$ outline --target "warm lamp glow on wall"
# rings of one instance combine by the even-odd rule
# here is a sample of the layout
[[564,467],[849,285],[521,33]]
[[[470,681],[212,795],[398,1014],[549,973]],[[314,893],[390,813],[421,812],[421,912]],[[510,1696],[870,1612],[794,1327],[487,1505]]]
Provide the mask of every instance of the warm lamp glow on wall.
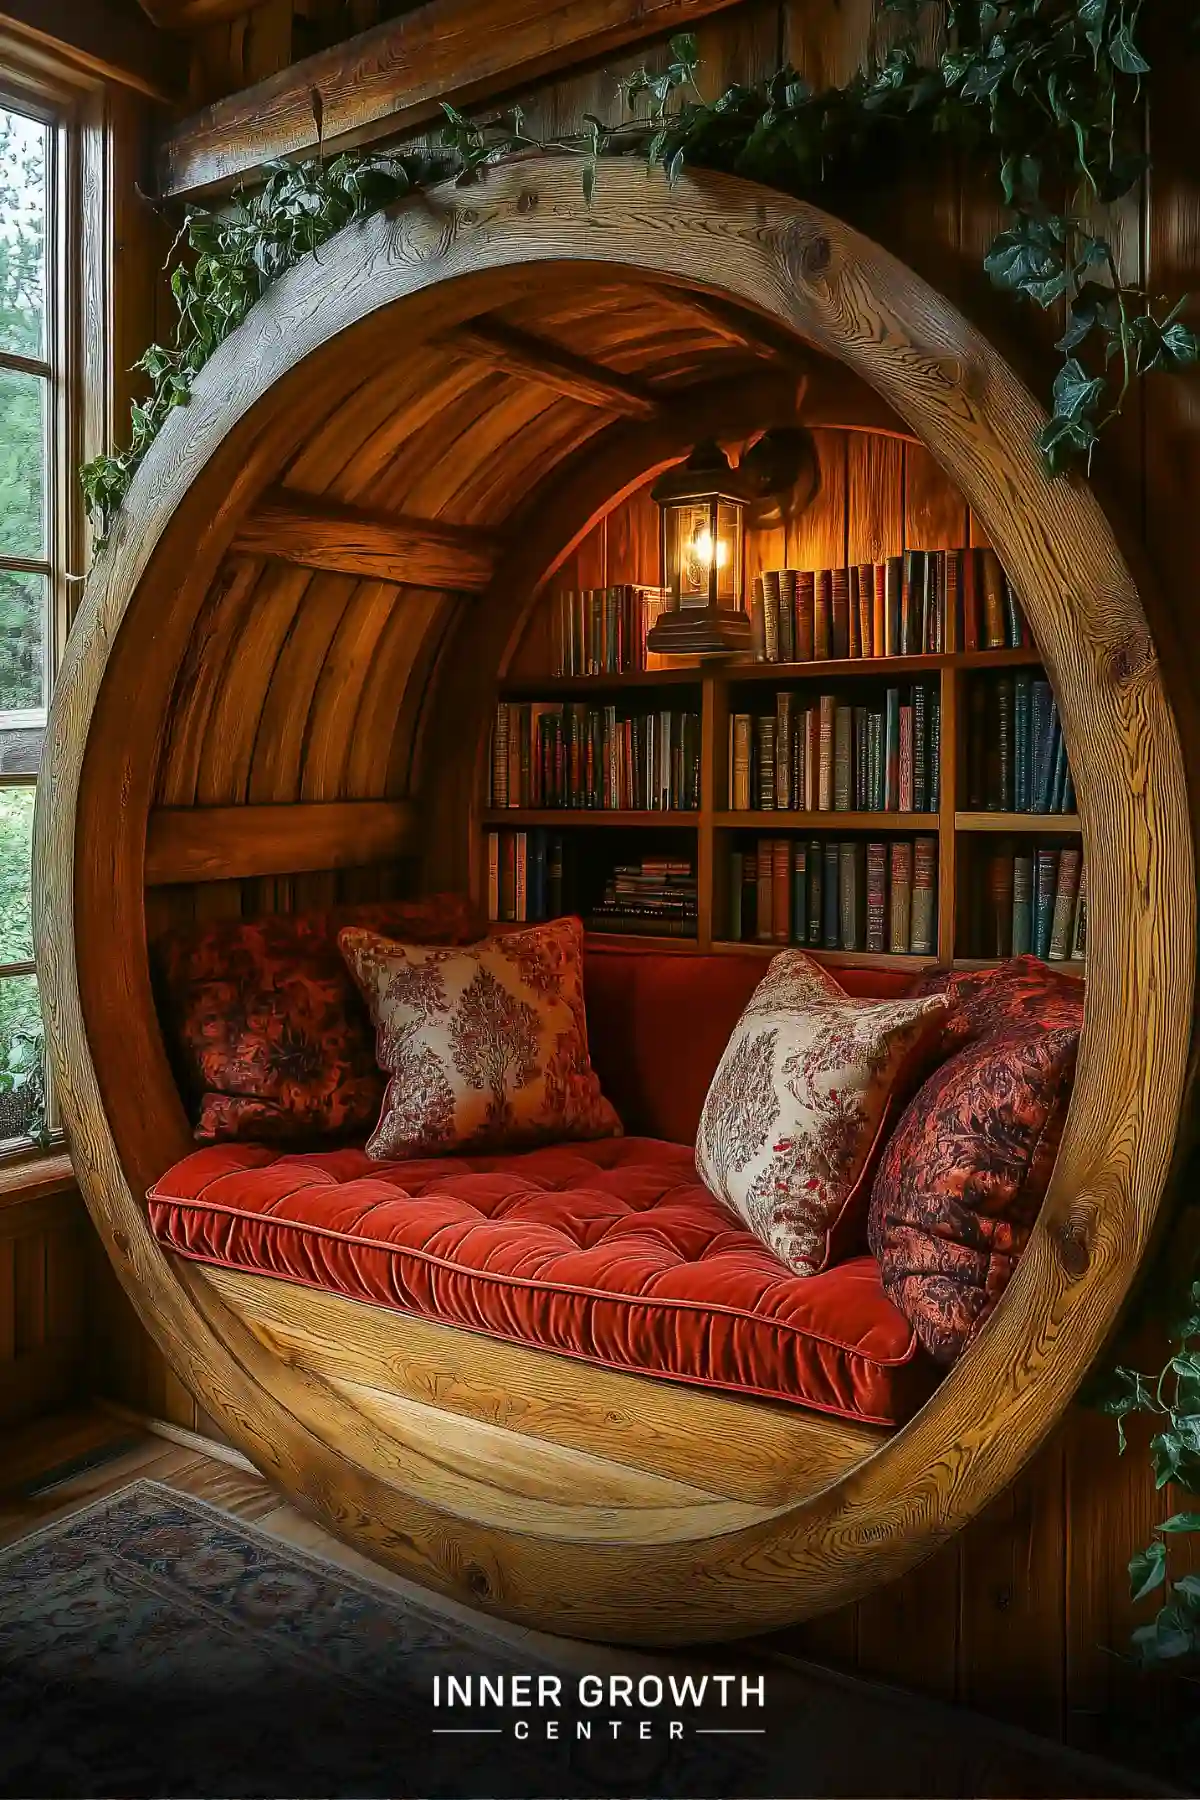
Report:
[[697,445],[685,462],[667,471],[653,486],[650,494],[661,510],[661,585],[670,592],[669,606],[648,633],[647,648],[654,653],[675,656],[725,656],[750,651],[752,623],[744,605],[744,533],[747,510],[783,489],[794,489],[806,467],[815,468],[807,433],[796,431],[765,434],[734,470],[718,444],[710,440]]

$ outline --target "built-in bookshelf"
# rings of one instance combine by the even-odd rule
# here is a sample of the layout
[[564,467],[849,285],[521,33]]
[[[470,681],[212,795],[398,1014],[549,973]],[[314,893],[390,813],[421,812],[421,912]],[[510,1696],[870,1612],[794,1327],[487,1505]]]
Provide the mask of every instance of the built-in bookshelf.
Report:
[[[1079,820],[1052,694],[1024,615],[992,551],[976,546],[862,561],[837,570],[764,570],[750,585],[755,655],[713,663],[646,666],[645,627],[629,585],[607,600],[548,590],[527,652],[498,690],[499,708],[479,810],[490,911],[498,923],[578,911],[591,931],[707,951],[770,955],[793,943],[834,967],[986,966],[1026,947],[1081,973],[1086,949],[1086,882]],[[582,640],[596,674],[554,674],[577,665]]]

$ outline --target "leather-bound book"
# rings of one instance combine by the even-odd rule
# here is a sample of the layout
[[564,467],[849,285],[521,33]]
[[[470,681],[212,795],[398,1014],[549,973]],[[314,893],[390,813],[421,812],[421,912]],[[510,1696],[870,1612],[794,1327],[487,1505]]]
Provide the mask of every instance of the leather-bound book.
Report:
[[820,695],[819,708],[819,755],[817,775],[817,810],[824,812],[834,810],[834,744],[837,707],[835,695]]
[[888,916],[887,901],[887,876],[888,848],[885,842],[869,842],[866,849],[866,920],[865,947],[868,952],[883,953],[885,949]]
[[889,951],[893,954],[909,954],[911,947],[911,925],[913,858],[913,847],[910,840],[894,840],[890,847]]
[[912,704],[913,767],[912,782],[912,808],[917,814],[929,811],[929,727],[928,686],[922,682],[914,686]]
[[996,685],[997,781],[997,811],[1014,811],[1014,753],[1015,719],[1014,684],[1010,678],[1002,677]]
[[1030,954],[1033,944],[1033,910],[1034,856],[1027,852],[1018,852],[1013,859],[1011,953],[1015,957]]
[[911,704],[902,704],[899,709],[899,761],[898,784],[898,810],[910,814],[914,809],[914,725],[913,708]]
[[744,853],[737,849],[730,852],[729,867],[729,926],[728,935],[729,941],[740,942],[744,940],[743,901]]
[[960,548],[952,548],[942,553],[942,587],[943,649],[963,647],[963,621],[962,616],[964,551]]
[[1081,862],[1072,932],[1070,955],[1071,960],[1084,960],[1086,953],[1087,925],[1086,864]]
[[938,851],[937,837],[923,835],[917,837],[914,843],[911,918],[911,950],[914,954],[929,955],[934,953],[936,938],[936,894]]
[[732,772],[732,810],[748,811],[752,808],[751,789],[751,771],[753,720],[750,714],[737,714],[732,717],[733,737]]
[[861,842],[856,840],[843,840],[839,847],[839,901],[840,945],[843,951],[857,952],[861,947],[861,921],[865,881],[864,851]]
[[1007,630],[1006,625],[1005,578],[997,553],[989,547],[982,550],[983,620],[983,647],[990,650],[1006,647]]
[[902,561],[901,592],[900,655],[916,655],[923,648],[922,631],[922,611],[924,600],[924,551],[910,550],[904,553]]
[[819,947],[822,939],[823,907],[823,857],[821,840],[815,838],[809,841],[807,864],[807,940],[810,947]]
[[986,953],[1005,960],[1012,954],[1012,933],[1014,898],[1014,858],[1010,847],[1000,847],[991,854],[988,867],[988,935]]
[[869,778],[870,774],[868,740],[869,715],[866,706],[856,705],[853,709],[853,755],[854,779],[853,790],[854,810],[865,811],[869,809]]
[[853,743],[854,711],[848,704],[835,705],[834,722],[834,754],[833,807],[836,812],[850,812],[853,808],[853,782],[854,768]]
[[756,920],[756,937],[759,942],[770,942],[773,938],[774,850],[774,839],[761,838],[757,842],[756,855],[757,889]]
[[939,811],[941,796],[941,708],[939,688],[935,685],[930,687],[928,698],[929,726],[929,751],[928,808],[931,812]]
[[819,789],[821,715],[819,704],[808,708],[805,753],[805,790],[804,811],[818,811]]
[[814,572],[814,619],[813,656],[815,660],[828,660],[832,653],[832,570],[822,569]]
[[904,580],[904,556],[897,555],[888,558],[885,565],[885,583],[884,656],[894,657],[902,654],[902,611]]
[[742,877],[742,930],[741,941],[754,941],[757,937],[757,855],[755,851],[747,851],[743,854]]
[[945,551],[927,552],[926,559],[926,624],[925,647],[929,653],[941,654],[946,647],[945,612]]
[[1014,589],[1006,574],[1002,572],[1006,646],[1010,648],[1019,648],[1022,643],[1022,613]]
[[840,847],[837,840],[829,839],[824,842],[822,850],[823,864],[822,882],[823,910],[822,947],[829,950],[837,950],[840,946],[840,881],[839,877]]
[[850,656],[849,639],[849,575],[845,566],[829,570],[831,618],[830,652],[834,659],[846,659]]
[[976,548],[969,548],[963,551],[962,590],[963,628],[961,647],[964,651],[977,651],[983,646],[982,608],[981,552]]
[[1058,852],[1052,849],[1039,849],[1036,854],[1034,900],[1034,953],[1044,961],[1048,958],[1053,927],[1054,901],[1057,885]]
[[756,719],[756,734],[758,758],[758,810],[775,811],[775,718],[771,715],[758,715]]
[[794,622],[795,654],[798,661],[812,661],[814,656],[814,622],[815,576],[812,570],[795,571]]
[[496,830],[492,830],[487,833],[487,915],[489,922],[497,922],[500,918],[500,835]]
[[772,940],[785,945],[789,942],[792,913],[791,874],[791,847],[788,838],[777,838],[773,842],[772,887]]
[[847,570],[849,589],[849,637],[848,656],[853,659],[862,659],[861,613],[859,594],[859,572],[857,566],[852,566]]
[[[1042,803],[1042,795],[1052,784],[1052,772],[1054,741],[1054,719],[1055,711],[1051,686],[1047,679],[1035,678],[1032,682],[1031,713],[1031,745],[1030,810],[1034,812],[1048,810],[1048,791],[1045,807]],[[1047,775],[1047,763],[1052,771]]]
[[508,805],[508,744],[510,707],[506,701],[497,702],[492,738],[491,775],[491,806],[495,809],[506,809]]
[[987,689],[985,682],[977,677],[970,683],[967,731],[967,805],[970,810],[982,810],[986,804],[987,794],[986,785],[988,752]]
[[1059,856],[1047,961],[1065,961],[1070,954],[1081,869],[1081,850],[1075,846],[1061,849]]
[[884,810],[895,812],[899,810],[900,738],[900,705],[898,688],[889,688],[886,692],[884,743]]
[[1013,810],[1023,813],[1031,811],[1031,791],[1032,681],[1028,673],[1020,672],[1015,676],[1013,684]]
[[860,646],[859,654],[866,659],[876,654],[874,635],[875,601],[875,569],[873,563],[858,564],[857,577]]
[[787,663],[797,661],[795,602],[796,584],[796,571],[784,569],[778,572],[779,590],[779,627],[780,661]]
[[780,659],[779,614],[779,571],[763,571],[762,576],[766,662],[778,663]]
[[874,564],[874,607],[872,629],[872,654],[876,657],[881,657],[887,654],[887,567],[886,563]]
[[547,895],[548,915],[551,919],[563,916],[567,909],[565,903],[564,840],[560,833],[549,837],[547,848]]
[[767,649],[764,589],[761,574],[753,577],[750,614],[751,618],[751,646],[754,659],[759,662],[767,661]]
[[529,889],[528,868],[528,834],[524,831],[517,831],[515,835],[515,846],[514,855],[515,869],[514,892],[515,900],[513,917],[516,923],[526,923],[528,919],[528,893]]
[[803,944],[807,937],[807,880],[808,846],[804,840],[794,840],[792,845],[793,867],[791,940],[794,944]]
[[499,917],[502,921],[511,922],[516,921],[516,833],[509,831],[500,834],[500,900]]
[[791,809],[794,803],[791,787],[793,724],[793,708],[794,698],[791,692],[777,692],[776,697],[775,742],[775,793],[774,804],[778,810],[786,811]]

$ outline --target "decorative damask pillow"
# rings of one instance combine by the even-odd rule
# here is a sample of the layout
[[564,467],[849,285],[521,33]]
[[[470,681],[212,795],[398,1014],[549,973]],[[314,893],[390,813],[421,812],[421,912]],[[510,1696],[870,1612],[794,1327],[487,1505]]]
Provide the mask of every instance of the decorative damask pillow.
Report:
[[377,1115],[385,1086],[375,1063],[370,1020],[337,947],[337,930],[352,922],[427,943],[464,944],[481,936],[483,926],[468,898],[446,893],[415,901],[376,901],[327,912],[230,919],[172,934],[155,946],[155,971],[165,1032],[180,1083],[196,1111],[195,1137],[202,1142],[247,1139],[297,1142],[366,1131]]
[[377,1061],[388,1077],[381,1115],[366,1150],[375,1159],[419,1157],[460,1149],[504,1151],[564,1140],[621,1135],[621,1122],[603,1094],[589,1060],[582,974],[582,924],[577,918],[567,918],[494,937],[465,950],[436,950],[401,944],[359,928],[343,929],[338,942],[367,1003],[377,1032]]
[[1026,956],[989,973],[942,978],[950,1003],[942,1041],[953,1053],[928,1077],[905,1111],[882,1157],[872,1190],[869,1224],[870,1245],[881,1266],[885,1290],[937,1362],[952,1363],[980,1331],[1011,1278],[1044,1198],[1060,1142],[1074,1076],[1083,1012],[1083,983]]
[[696,1145],[696,1165],[709,1188],[796,1274],[816,1274],[853,1248],[854,1230],[863,1231],[868,1178],[891,1111],[910,1092],[948,1005],[943,996],[878,1000],[847,996],[832,975],[799,950],[787,950],[773,958],[733,1032],[706,1098]]

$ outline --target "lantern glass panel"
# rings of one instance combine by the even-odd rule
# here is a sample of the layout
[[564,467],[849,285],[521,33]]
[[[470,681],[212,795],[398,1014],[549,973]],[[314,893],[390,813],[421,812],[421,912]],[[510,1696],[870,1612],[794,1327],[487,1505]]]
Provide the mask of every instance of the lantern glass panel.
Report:
[[743,553],[742,534],[743,506],[735,501],[719,500],[716,506],[716,585],[715,596],[718,604],[724,608],[736,610],[741,608],[743,592]]
[[710,598],[714,538],[713,531],[715,506],[707,499],[677,501],[666,505],[663,514],[663,545],[665,585],[671,588],[676,606],[682,608],[708,606]]

